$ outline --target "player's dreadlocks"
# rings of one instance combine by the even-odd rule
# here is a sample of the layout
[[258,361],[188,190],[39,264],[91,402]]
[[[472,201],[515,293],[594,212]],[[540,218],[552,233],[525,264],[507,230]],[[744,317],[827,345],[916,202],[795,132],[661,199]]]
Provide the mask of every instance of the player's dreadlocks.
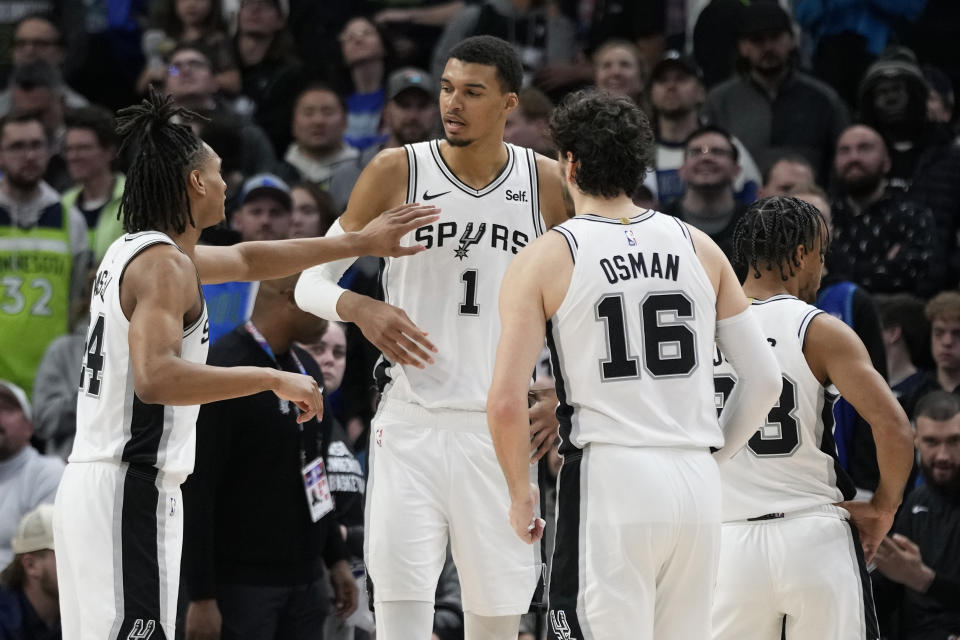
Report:
[[[796,247],[802,244],[808,251],[812,249],[826,226],[823,216],[817,208],[806,202],[793,197],[777,196],[762,199],[752,204],[737,224],[734,233],[734,264],[745,265],[752,271],[755,278],[761,278],[761,266],[768,271],[778,268],[783,281],[794,275],[794,268],[800,266],[796,256]],[[827,249],[827,241],[821,247],[821,253],[825,253]]]
[[117,133],[124,139],[121,151],[130,144],[134,153],[134,159],[128,173],[118,215],[122,216],[124,230],[129,233],[151,230],[172,229],[181,234],[186,228],[187,223],[194,224],[184,174],[195,169],[204,156],[204,145],[188,125],[175,123],[170,120],[177,115],[187,120],[204,118],[186,109],[175,106],[172,99],[151,88],[149,96],[139,104],[122,109],[118,113]]

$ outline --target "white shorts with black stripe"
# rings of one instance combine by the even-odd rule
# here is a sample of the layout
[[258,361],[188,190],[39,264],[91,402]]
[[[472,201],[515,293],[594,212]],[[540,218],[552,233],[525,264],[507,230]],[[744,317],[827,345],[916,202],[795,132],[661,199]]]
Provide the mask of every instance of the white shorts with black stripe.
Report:
[[722,532],[721,559],[714,608],[714,640],[767,640],[780,637],[782,627],[787,640],[814,638],[818,640],[876,640],[879,636],[869,576],[865,568],[858,535],[844,510],[830,504],[781,517],[757,521],[723,523]]
[[434,601],[438,578],[444,565],[448,540],[459,576],[464,611],[482,616],[502,616],[524,614],[529,609],[541,570],[539,545],[528,545],[516,536],[509,523],[509,490],[497,460],[484,412],[434,410],[385,398],[372,424],[370,451],[370,474],[367,486],[365,541],[365,560],[376,607],[386,601]]
[[63,640],[165,640],[174,638],[182,543],[183,513],[179,479],[175,482],[158,480],[156,469],[120,464],[92,462],[67,464],[55,502],[54,529]]
[[720,540],[720,479],[717,464],[707,450],[593,444],[565,456],[558,480],[557,530],[549,586],[549,624],[556,639],[601,640],[699,640],[708,638]]

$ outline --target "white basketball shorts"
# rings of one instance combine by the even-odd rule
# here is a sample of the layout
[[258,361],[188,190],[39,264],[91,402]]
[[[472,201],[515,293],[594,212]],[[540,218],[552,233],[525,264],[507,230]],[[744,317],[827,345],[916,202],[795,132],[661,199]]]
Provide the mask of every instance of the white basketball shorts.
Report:
[[54,529],[63,640],[172,640],[174,636],[182,543],[183,517],[180,482],[166,483],[159,481],[155,469],[108,463],[69,463],[65,469],[55,502]]
[[384,399],[372,425],[366,509],[365,560],[373,588],[374,602],[413,600],[434,602],[437,581],[445,560],[448,538],[459,575],[464,611],[482,616],[503,616],[527,613],[541,570],[539,545],[528,545],[516,536],[509,523],[509,492],[493,448],[484,412],[428,410],[417,405]]
[[858,534],[842,509],[829,504],[765,520],[723,523],[721,556],[714,610],[714,640],[778,640],[784,627],[786,639],[849,640],[876,640],[879,635],[869,576],[865,568]]
[[557,532],[549,588],[549,626],[556,639],[601,640],[696,640],[710,638],[710,619],[720,541],[720,477],[716,462],[706,449],[638,448],[593,443],[565,457],[558,479]]

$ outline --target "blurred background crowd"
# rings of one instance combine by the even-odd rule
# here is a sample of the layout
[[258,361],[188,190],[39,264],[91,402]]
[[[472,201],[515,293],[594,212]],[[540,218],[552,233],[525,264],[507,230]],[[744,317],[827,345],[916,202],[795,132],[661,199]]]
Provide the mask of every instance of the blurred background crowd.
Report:
[[[381,150],[440,136],[437,90],[448,50],[467,35],[492,34],[510,41],[522,56],[525,74],[519,107],[508,118],[505,140],[553,156],[547,122],[554,104],[569,91],[591,86],[633,98],[650,117],[657,143],[655,157],[633,199],[698,226],[732,256],[732,230],[748,205],[763,195],[792,195],[812,202],[830,220],[832,239],[818,304],[857,331],[912,419],[919,400],[933,391],[960,392],[960,161],[954,88],[960,80],[960,3],[952,0],[174,0],[0,0],[0,399],[0,567],[7,566],[0,589],[0,639],[58,637],[49,512],[34,509],[53,500],[63,463],[71,450],[78,377],[97,262],[122,230],[117,214],[127,160],[114,130],[114,113],[156,87],[206,119],[191,124],[221,158],[227,193],[227,221],[202,236],[211,245],[322,235],[344,209],[360,171]],[[299,511],[285,530],[303,528],[292,544],[268,527],[229,546],[215,540],[224,531],[246,527],[236,496],[283,460],[255,450],[266,432],[229,435],[235,415],[214,409],[201,414],[196,475],[184,488],[188,512],[183,597],[188,632],[202,638],[210,614],[191,604],[244,598],[225,589],[239,585],[297,586],[324,573],[324,545]],[[932,547],[888,558],[874,574],[885,638],[945,640],[960,632],[960,420],[949,435],[924,448],[918,435],[917,472],[908,489],[928,485],[947,498]],[[337,503],[334,515],[354,577],[362,583],[363,498],[369,425],[377,400],[371,375],[378,353],[353,326],[325,322],[303,338],[326,388],[327,414],[319,431]],[[252,282],[204,286],[214,345],[252,317],[258,304],[283,305],[283,299]],[[865,497],[877,486],[876,457],[868,426],[842,400],[836,409],[838,453]],[[463,637],[456,570],[450,565],[439,583],[435,638]],[[901,568],[918,562],[954,579],[955,591],[946,596],[913,589]],[[344,287],[375,295],[379,263],[363,257],[344,275]],[[365,637],[370,615],[362,607],[347,623],[327,615],[327,637]],[[553,454],[541,464],[545,513],[549,513],[559,460]],[[279,502],[256,516],[261,523],[275,523],[296,507]],[[544,634],[535,603],[520,638],[531,640]],[[278,595],[277,621],[291,615]],[[545,360],[539,383],[551,377]]]

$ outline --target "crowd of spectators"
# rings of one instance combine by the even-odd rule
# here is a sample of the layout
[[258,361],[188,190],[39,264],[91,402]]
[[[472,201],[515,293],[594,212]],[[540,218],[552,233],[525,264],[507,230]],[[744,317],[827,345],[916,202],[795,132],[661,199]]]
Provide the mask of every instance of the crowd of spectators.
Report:
[[[732,231],[747,205],[763,195],[796,195],[816,205],[830,221],[831,244],[818,304],[856,330],[917,426],[918,461],[904,512],[875,575],[884,588],[883,635],[889,640],[960,636],[960,410],[948,393],[960,394],[960,161],[954,86],[960,81],[960,4],[952,0],[179,0],[2,0],[0,15],[0,564],[5,582],[0,588],[0,639],[11,606],[32,629],[55,629],[48,560],[53,548],[39,504],[50,503],[73,439],[77,373],[85,348],[87,301],[96,294],[95,267],[122,228],[117,216],[128,152],[120,147],[111,114],[139,99],[152,85],[204,118],[191,123],[220,156],[227,189],[227,221],[202,235],[211,244],[321,235],[344,210],[360,171],[382,150],[439,136],[437,93],[447,51],[465,36],[490,33],[510,41],[521,53],[525,78],[519,106],[507,119],[506,140],[553,155],[547,123],[553,104],[567,92],[589,85],[633,99],[650,115],[658,147],[634,201],[677,217],[708,233],[732,259]],[[288,517],[295,499],[277,497],[260,512],[243,505],[254,499],[237,480],[255,466],[258,477],[275,479],[277,491],[303,490],[302,480],[277,472],[303,445],[290,425],[290,442],[271,439],[287,415],[260,396],[203,409],[196,472],[184,492],[188,511],[211,513],[202,526],[188,519],[182,603],[194,613],[184,628],[208,632],[226,611],[251,614],[247,602],[269,593],[278,612],[290,609],[279,586],[308,585],[294,596],[342,600],[362,576],[363,496],[370,420],[377,402],[370,374],[379,355],[354,326],[333,323],[286,336],[281,360],[296,352],[326,387],[327,416],[308,433],[310,455],[325,458],[336,506],[322,535],[311,529],[307,513],[290,519],[276,539],[270,523]],[[310,323],[287,307],[286,288],[245,283],[204,286],[217,361],[263,360],[244,325],[266,301],[298,326]],[[876,487],[876,460],[869,429],[843,401],[836,408],[839,457],[864,496]],[[463,637],[456,572],[449,560],[439,587],[435,638]],[[376,293],[379,262],[362,257],[341,283],[361,293]],[[371,624],[362,607],[345,622],[329,615],[327,637],[364,637]],[[556,459],[542,463],[543,499],[551,501]],[[535,614],[524,621],[521,639],[543,638],[544,626]],[[237,526],[249,533],[229,546],[214,539]],[[273,411],[272,424],[253,424]]]

